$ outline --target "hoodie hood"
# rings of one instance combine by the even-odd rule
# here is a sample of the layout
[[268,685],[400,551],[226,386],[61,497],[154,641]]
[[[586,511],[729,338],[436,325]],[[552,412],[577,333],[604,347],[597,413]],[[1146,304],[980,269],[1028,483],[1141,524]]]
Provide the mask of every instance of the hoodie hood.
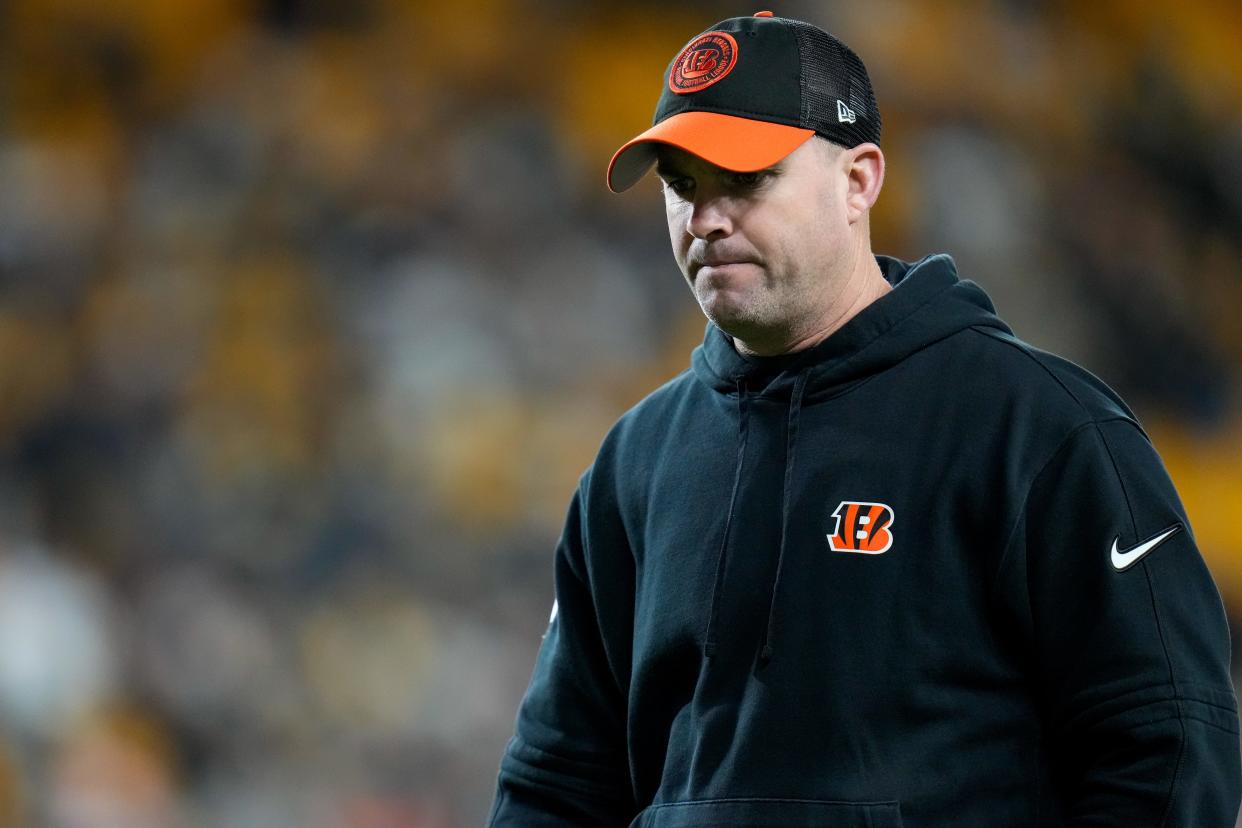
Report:
[[721,596],[729,543],[745,461],[750,425],[750,399],[756,397],[790,401],[786,420],[784,470],[780,508],[780,545],[770,590],[760,663],[765,663],[774,656],[772,630],[785,556],[800,418],[803,405],[827,399],[893,365],[917,351],[966,328],[982,326],[1012,332],[996,315],[994,307],[985,292],[972,282],[958,279],[955,263],[947,254],[933,254],[911,264],[889,256],[875,256],[882,273],[894,289],[863,309],[821,343],[797,353],[765,357],[751,357],[738,354],[731,337],[709,321],[703,343],[693,352],[692,365],[696,378],[718,393],[736,397],[738,423],[736,461],[730,498],[719,546],[711,604],[704,639],[704,656],[711,659],[716,651]]
[[735,348],[731,337],[709,321],[703,343],[693,352],[692,365],[697,379],[722,394],[736,394],[739,380],[752,392],[767,397],[790,398],[798,375],[806,373],[805,404],[837,393],[841,387],[879,372],[924,347],[968,327],[983,326],[1010,332],[984,291],[972,281],[959,279],[953,258],[946,254],[932,254],[913,263],[882,255],[875,256],[884,278],[895,288],[865,308],[819,344],[798,353],[766,357],[742,356]]

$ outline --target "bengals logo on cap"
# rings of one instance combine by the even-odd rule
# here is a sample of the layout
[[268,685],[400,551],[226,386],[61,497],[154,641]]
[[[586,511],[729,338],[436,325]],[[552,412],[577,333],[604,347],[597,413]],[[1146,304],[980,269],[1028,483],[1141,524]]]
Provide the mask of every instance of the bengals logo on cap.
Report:
[[676,94],[687,94],[699,91],[717,82],[726,76],[736,66],[738,50],[736,41],[730,34],[720,31],[711,31],[703,34],[691,41],[676,58],[669,75],[669,89]]
[[868,502],[842,501],[833,513],[837,521],[833,534],[828,537],[831,549],[840,552],[851,552],[869,554],[879,554],[888,550],[893,542],[892,526],[895,518],[892,508],[885,504]]

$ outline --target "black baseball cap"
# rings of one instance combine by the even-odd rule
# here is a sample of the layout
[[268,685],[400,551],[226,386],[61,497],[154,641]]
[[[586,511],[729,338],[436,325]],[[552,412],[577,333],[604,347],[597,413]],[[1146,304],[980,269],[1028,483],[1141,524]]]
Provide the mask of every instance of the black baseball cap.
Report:
[[608,189],[619,193],[634,185],[655,164],[656,144],[676,146],[723,168],[739,172],[756,171],[774,165],[816,133],[847,148],[880,139],[881,120],[868,74],[861,59],[843,42],[814,25],[765,12],[723,20],[691,39],[669,65],[651,128],[624,144],[611,158],[607,174]]

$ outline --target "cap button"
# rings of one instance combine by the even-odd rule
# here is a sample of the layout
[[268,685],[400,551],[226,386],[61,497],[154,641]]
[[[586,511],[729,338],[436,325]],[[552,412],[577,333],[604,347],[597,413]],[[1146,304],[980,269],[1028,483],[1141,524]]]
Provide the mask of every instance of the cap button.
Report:
[[769,10],[765,10],[754,13],[753,17],[773,17],[774,13]]

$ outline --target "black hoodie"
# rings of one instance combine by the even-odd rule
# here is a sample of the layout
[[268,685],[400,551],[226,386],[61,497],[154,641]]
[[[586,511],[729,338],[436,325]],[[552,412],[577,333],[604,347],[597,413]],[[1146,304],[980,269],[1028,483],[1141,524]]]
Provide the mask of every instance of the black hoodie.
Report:
[[876,257],[893,289],[816,347],[777,358],[747,358],[711,323],[687,370],[625,414],[610,432],[573,498],[555,561],[556,604],[500,770],[491,826],[757,826],[850,828],[1043,826],[1232,827],[1242,792],[1235,698],[1229,676],[1229,635],[1219,597],[1162,463],[1125,403],[1087,371],[1015,339],[978,285],[958,279],[951,258],[936,254],[913,264]]

